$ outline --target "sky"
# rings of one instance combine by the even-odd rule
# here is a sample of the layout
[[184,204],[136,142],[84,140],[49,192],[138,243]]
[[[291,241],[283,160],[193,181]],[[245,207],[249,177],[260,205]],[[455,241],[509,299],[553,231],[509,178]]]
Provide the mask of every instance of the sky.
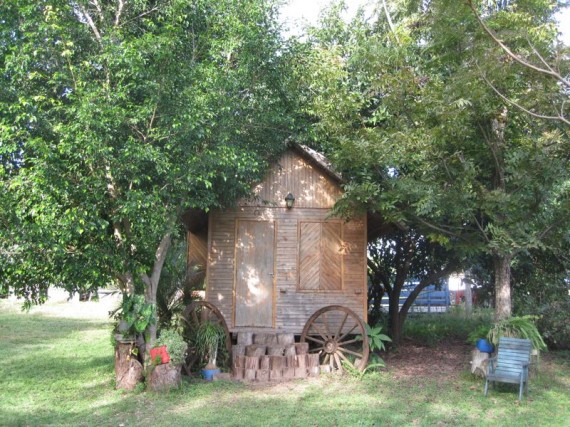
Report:
[[[306,21],[310,23],[316,23],[319,13],[327,4],[331,3],[331,0],[290,0],[287,4],[282,7],[281,11],[284,21],[290,26],[292,34],[301,34],[301,22]],[[566,45],[570,45],[570,7],[568,7],[558,16],[559,24],[559,29],[562,33],[562,39]],[[375,2],[368,0],[345,0],[348,7],[348,15],[352,17],[360,5],[368,5]]]

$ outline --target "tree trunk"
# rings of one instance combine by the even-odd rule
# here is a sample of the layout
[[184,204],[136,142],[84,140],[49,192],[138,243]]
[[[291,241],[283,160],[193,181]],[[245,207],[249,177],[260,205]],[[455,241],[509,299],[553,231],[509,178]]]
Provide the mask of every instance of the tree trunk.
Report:
[[[146,286],[145,293],[145,302],[149,304],[156,304],[157,296],[157,291],[161,273],[167,254],[171,244],[171,234],[168,233],[163,236],[155,254],[155,261],[151,275],[143,274],[142,279]],[[147,342],[147,348],[149,351],[152,347],[157,335],[157,324],[155,322],[148,325],[147,332],[148,337]]]
[[397,345],[401,342],[402,338],[402,323],[400,320],[400,315],[398,306],[394,311],[390,306],[388,328],[390,338],[391,337],[393,344]]
[[510,317],[512,313],[511,290],[510,282],[511,276],[511,268],[510,264],[512,259],[512,255],[495,255],[493,260],[494,264],[495,284],[495,320],[498,321],[506,319]]
[[465,308],[465,313],[467,317],[471,317],[472,311],[472,303],[473,305],[471,286],[471,281],[467,279],[463,279],[464,288]]

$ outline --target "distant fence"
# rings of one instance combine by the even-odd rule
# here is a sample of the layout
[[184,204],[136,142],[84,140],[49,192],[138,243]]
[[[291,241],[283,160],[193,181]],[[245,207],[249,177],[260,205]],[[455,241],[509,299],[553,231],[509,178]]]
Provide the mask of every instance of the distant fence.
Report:
[[[444,282],[441,286],[431,285],[422,290],[410,308],[409,313],[443,313],[448,311],[451,304],[451,298],[449,288],[447,282]],[[404,287],[400,295],[399,307],[401,308],[404,303],[415,287],[417,285],[413,283]],[[381,305],[387,312],[389,304],[389,300],[386,294],[382,299]]]

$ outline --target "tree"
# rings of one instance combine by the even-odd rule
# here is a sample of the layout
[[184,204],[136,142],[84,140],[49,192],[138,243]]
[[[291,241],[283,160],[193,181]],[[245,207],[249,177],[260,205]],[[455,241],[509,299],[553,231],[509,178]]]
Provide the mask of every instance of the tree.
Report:
[[[553,98],[561,96],[557,82],[514,61],[486,34],[468,6],[452,1],[441,0],[429,2],[394,2],[388,10],[391,18],[389,23],[385,11],[370,22],[354,21],[348,31],[338,19],[328,17],[321,28],[314,32],[315,66],[326,79],[322,86],[310,79],[315,95],[308,113],[313,116],[313,130],[325,144],[331,159],[350,181],[336,209],[342,213],[366,210],[378,212],[386,221],[429,230],[423,234],[431,241],[451,248],[464,258],[487,252],[493,259],[497,320],[511,315],[511,265],[518,256],[532,250],[554,253],[561,250],[560,238],[568,233],[568,131],[562,121],[539,121],[507,103],[485,81],[492,81],[495,88],[515,99],[524,98],[530,87],[535,88],[534,104],[548,108]],[[496,8],[484,18],[512,46],[528,46],[528,41],[546,62],[558,57],[552,42],[556,34],[549,0],[529,0],[505,9]],[[560,70],[567,70],[568,63],[560,62]]]
[[[380,304],[384,291],[388,296],[389,303],[388,312],[388,329],[393,342],[397,344],[401,342],[404,322],[412,305],[423,290],[431,285],[437,284],[459,268],[461,261],[454,253],[442,245],[431,241],[416,230],[395,228],[392,232],[383,234],[380,238],[370,243],[368,247],[369,257],[368,261],[369,279],[369,300],[372,293],[375,303]],[[400,307],[401,295],[405,285],[416,282],[401,308]]]
[[[251,182],[260,178],[268,159],[278,154],[289,131],[291,103],[287,96],[287,49],[281,42],[275,20],[275,4],[259,0],[138,1],[69,0],[16,0],[0,5],[0,144],[2,199],[0,207],[0,276],[4,286],[9,286],[29,304],[44,301],[49,285],[92,290],[116,281],[125,292],[145,293],[147,303],[154,304],[163,264],[173,239],[181,233],[180,215],[189,208],[209,209],[230,204],[249,192]],[[151,340],[156,334],[156,324],[149,329]]]

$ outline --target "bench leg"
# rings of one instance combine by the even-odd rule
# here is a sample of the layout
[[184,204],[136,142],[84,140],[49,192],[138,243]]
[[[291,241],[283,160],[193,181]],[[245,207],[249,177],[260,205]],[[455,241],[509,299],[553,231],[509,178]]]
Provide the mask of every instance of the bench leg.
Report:
[[485,383],[484,392],[484,396],[487,396],[488,388],[488,379],[486,379]]
[[524,385],[524,381],[522,381],[520,382],[519,391],[519,401],[521,401],[522,403],[523,389]]

